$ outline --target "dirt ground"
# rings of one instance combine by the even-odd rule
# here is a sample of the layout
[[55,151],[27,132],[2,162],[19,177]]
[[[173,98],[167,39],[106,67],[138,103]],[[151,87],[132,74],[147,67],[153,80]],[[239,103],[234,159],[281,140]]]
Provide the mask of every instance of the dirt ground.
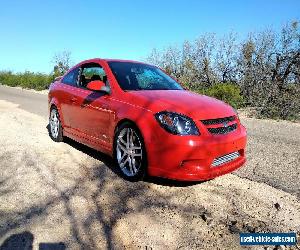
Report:
[[[64,246],[70,249],[248,249],[239,245],[239,232],[300,232],[300,217],[299,182],[289,183],[294,177],[286,180],[287,185],[276,186],[276,178],[280,178],[278,165],[283,164],[284,168],[292,168],[294,164],[299,164],[300,142],[296,134],[287,144],[284,139],[276,140],[264,137],[264,129],[277,132],[278,123],[253,119],[243,119],[249,126],[249,163],[239,171],[202,183],[182,183],[153,178],[143,182],[131,183],[119,177],[110,159],[104,155],[67,139],[65,143],[54,143],[48,136],[46,118],[21,110],[14,104],[0,100],[0,221],[0,244],[6,244],[16,234],[22,234],[28,241],[32,241],[34,249],[44,246]],[[275,167],[268,169],[275,183],[266,182],[259,165],[270,160],[277,162]],[[251,138],[252,133],[256,133],[255,129],[261,130],[261,137]],[[274,249],[274,247],[249,247],[249,249]],[[299,129],[298,124],[287,124],[293,128]],[[274,143],[276,148],[268,147],[269,143]],[[259,152],[263,152],[263,158],[259,158]]]

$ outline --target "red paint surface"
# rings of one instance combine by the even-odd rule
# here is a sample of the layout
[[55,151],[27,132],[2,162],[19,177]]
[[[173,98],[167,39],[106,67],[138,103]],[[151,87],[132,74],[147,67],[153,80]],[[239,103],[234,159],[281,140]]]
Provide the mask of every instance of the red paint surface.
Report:
[[[58,108],[62,122],[64,135],[105,153],[112,155],[113,147],[114,133],[117,125],[126,119],[134,122],[142,134],[145,144],[148,162],[148,174],[179,180],[204,180],[228,173],[240,167],[245,163],[246,131],[236,117],[238,128],[233,132],[223,135],[214,135],[208,132],[207,127],[199,120],[221,118],[235,115],[234,110],[228,105],[216,99],[183,90],[123,91],[111,71],[107,63],[108,59],[93,59],[78,63],[74,68],[88,62],[94,62],[100,64],[104,69],[110,84],[111,91],[110,96],[97,92],[64,84],[60,80],[51,84],[49,94],[49,109],[53,104]],[[159,124],[153,114],[165,110],[183,114],[193,119],[202,135],[196,136],[182,136],[169,134]],[[232,162],[216,167],[211,166],[213,159],[238,150],[242,156]]]

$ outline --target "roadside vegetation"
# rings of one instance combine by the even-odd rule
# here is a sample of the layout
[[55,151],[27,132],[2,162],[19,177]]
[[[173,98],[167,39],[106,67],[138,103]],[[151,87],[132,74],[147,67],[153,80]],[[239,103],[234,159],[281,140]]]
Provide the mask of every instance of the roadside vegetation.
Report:
[[11,71],[0,71],[0,84],[7,85],[13,87],[17,86],[28,89],[43,90],[48,88],[51,82],[58,76],[62,75],[70,68],[71,62],[70,55],[72,54],[68,51],[64,51],[54,55],[52,60],[53,66],[54,64],[53,71],[49,74],[34,72],[27,71],[20,73],[15,73]]
[[227,102],[236,108],[249,107],[255,110],[258,117],[264,117],[278,119],[300,120],[300,34],[299,23],[295,21],[284,25],[280,31],[276,31],[269,29],[260,32],[250,33],[246,39],[241,41],[236,34],[232,33],[220,38],[213,34],[206,34],[193,41],[186,41],[180,46],[173,46],[160,50],[154,49],[146,60],[147,61],[161,67],[168,73],[179,80],[185,87],[196,92],[212,96]]
[[[294,21],[284,25],[280,31],[275,31],[270,29],[250,34],[242,41],[235,32],[228,34],[221,38],[213,34],[205,34],[193,41],[186,41],[180,46],[171,46],[162,50],[154,49],[145,60],[162,68],[169,74],[176,78],[187,88],[195,92],[215,97],[228,103],[237,109],[240,108],[251,109],[257,117],[279,119],[300,120],[300,30],[298,21]],[[71,52],[64,51],[54,55],[52,62],[54,66],[52,73],[46,74],[33,72],[15,73],[11,71],[0,71],[0,83],[9,86],[20,86],[24,88],[40,90],[47,89],[53,80],[67,71],[71,64]]]
[[19,86],[23,88],[30,89],[40,90],[47,89],[53,78],[51,75],[40,73],[36,73],[27,71],[23,73],[14,73],[11,71],[1,71],[0,74],[0,83],[6,85],[13,87]]

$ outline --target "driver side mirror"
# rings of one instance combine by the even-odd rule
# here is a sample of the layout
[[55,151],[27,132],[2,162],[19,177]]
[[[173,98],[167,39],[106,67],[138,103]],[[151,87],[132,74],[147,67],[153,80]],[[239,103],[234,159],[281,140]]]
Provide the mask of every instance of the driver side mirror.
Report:
[[94,91],[99,91],[104,92],[108,94],[110,93],[110,88],[104,84],[105,83],[99,80],[95,80],[90,82],[87,84],[87,89]]

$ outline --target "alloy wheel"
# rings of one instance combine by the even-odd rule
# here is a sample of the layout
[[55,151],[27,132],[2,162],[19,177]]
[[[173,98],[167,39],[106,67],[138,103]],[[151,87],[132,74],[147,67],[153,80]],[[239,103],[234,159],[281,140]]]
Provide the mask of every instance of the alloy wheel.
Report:
[[49,125],[50,123],[50,129],[52,137],[56,139],[58,137],[59,133],[60,122],[59,120],[58,113],[56,109],[52,109],[51,111]]
[[142,164],[143,150],[140,138],[135,130],[129,127],[124,127],[120,132],[117,139],[116,148],[117,160],[120,167],[120,168],[125,175],[129,177],[132,177],[137,175],[140,169]]

